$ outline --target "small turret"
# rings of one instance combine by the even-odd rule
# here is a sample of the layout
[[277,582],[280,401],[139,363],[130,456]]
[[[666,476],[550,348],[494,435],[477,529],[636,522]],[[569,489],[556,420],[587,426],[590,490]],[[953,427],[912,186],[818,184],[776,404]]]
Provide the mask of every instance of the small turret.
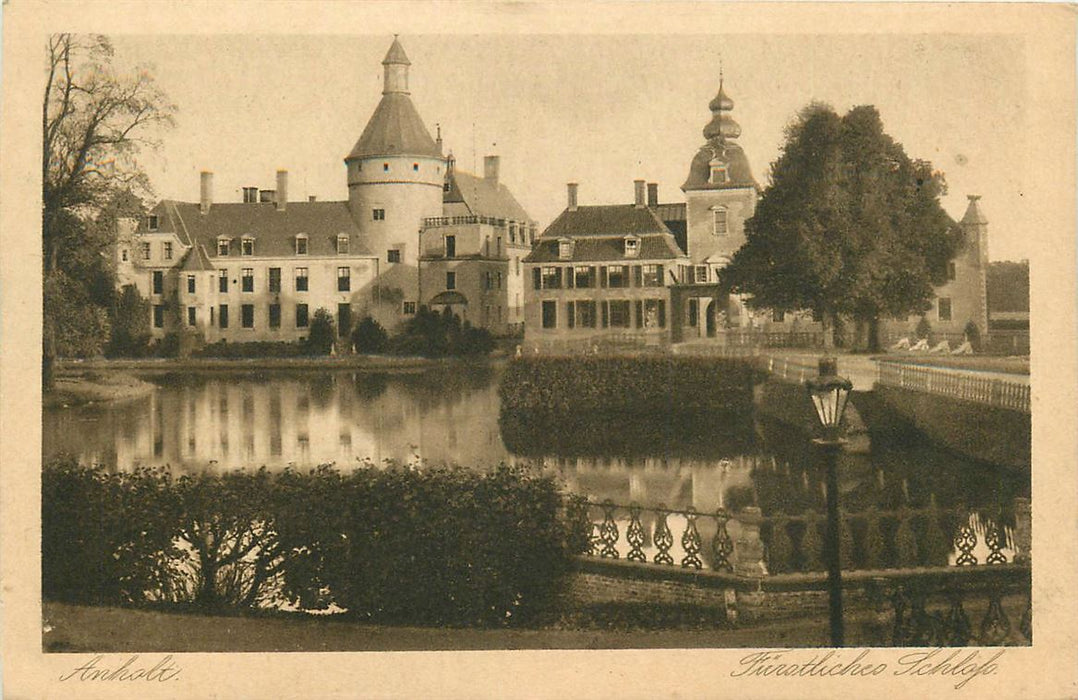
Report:
[[384,81],[383,94],[397,93],[409,94],[408,85],[408,73],[410,62],[395,34],[394,39],[382,63],[384,70]]

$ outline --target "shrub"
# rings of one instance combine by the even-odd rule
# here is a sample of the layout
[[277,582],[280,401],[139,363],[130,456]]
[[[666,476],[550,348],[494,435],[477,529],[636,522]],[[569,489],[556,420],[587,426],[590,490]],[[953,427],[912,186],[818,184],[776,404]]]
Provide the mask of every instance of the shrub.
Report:
[[384,350],[388,339],[387,333],[381,324],[370,316],[365,316],[353,329],[351,340],[353,346],[357,352],[365,354],[379,353]]
[[406,322],[399,333],[390,340],[388,348],[391,353],[398,355],[415,355],[429,357],[488,355],[494,348],[493,338],[486,329],[473,327],[468,321],[463,321],[447,308],[441,315],[422,306],[417,314]]
[[151,335],[150,324],[150,302],[142,297],[135,285],[125,285],[117,297],[111,313],[111,335],[106,355],[116,357],[141,357],[147,354]]
[[280,341],[272,341],[228,342],[223,339],[214,343],[206,345],[191,354],[196,357],[234,359],[258,357],[277,358],[286,358],[304,356],[307,352],[307,345],[300,343],[292,343]]
[[964,334],[974,351],[981,351],[981,340],[980,329],[974,321],[970,320],[965,326],[964,330]]
[[172,585],[168,562],[179,554],[173,542],[177,533],[178,506],[168,474],[160,470],[140,469],[130,473],[107,473],[100,467],[80,467],[74,461],[62,458],[45,465],[42,474],[42,589],[44,597],[79,603],[112,604],[142,602],[171,595]]
[[922,316],[918,322],[915,329],[915,333],[918,339],[926,339],[930,337],[932,330],[931,325],[926,316]]
[[315,312],[311,320],[307,344],[309,354],[318,355],[328,355],[333,347],[335,340],[335,324],[331,313],[324,308],[319,308]]

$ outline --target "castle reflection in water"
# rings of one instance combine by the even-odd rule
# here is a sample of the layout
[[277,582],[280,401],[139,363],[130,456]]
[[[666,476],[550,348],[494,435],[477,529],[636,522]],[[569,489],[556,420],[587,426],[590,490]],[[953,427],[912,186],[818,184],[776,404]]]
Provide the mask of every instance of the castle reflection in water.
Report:
[[[122,404],[45,410],[43,421],[43,453],[46,458],[66,452],[84,463],[119,469],[168,464],[176,472],[207,469],[311,467],[332,462],[340,468],[387,461],[484,467],[502,463],[536,463],[557,475],[569,490],[592,498],[711,511],[721,506],[733,509],[750,503],[791,512],[823,506],[821,472],[812,465],[802,436],[790,437],[785,430],[762,431],[752,418],[661,416],[631,422],[605,416],[544,423],[532,416],[501,416],[498,393],[500,366],[454,367],[411,373],[380,374],[340,371],[209,372],[151,377],[157,388],[150,396]],[[874,446],[871,454],[844,456],[842,491],[849,507],[893,507],[900,501],[914,505],[934,494],[944,503],[961,498],[967,502],[1015,496],[1022,483],[1003,475],[995,479],[927,446],[904,443],[898,447]]]

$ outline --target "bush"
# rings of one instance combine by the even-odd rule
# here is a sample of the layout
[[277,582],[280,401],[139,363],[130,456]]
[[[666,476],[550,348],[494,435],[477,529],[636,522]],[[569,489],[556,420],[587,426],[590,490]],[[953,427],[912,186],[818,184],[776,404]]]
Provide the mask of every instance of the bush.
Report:
[[148,353],[151,334],[150,325],[150,304],[138,291],[135,285],[125,285],[116,298],[111,315],[111,335],[106,354],[111,357],[143,357]]
[[966,338],[970,343],[974,351],[982,351],[980,329],[974,321],[970,320],[965,326],[964,330],[964,334]]
[[405,323],[400,333],[392,338],[387,347],[392,354],[431,357],[487,355],[495,348],[493,338],[486,329],[476,328],[466,321],[462,323],[459,317],[447,308],[441,315],[423,306],[416,315]]
[[381,324],[370,316],[365,316],[353,329],[351,340],[356,352],[367,354],[379,353],[384,350],[388,339],[387,333]]
[[107,473],[100,467],[80,467],[72,460],[62,458],[47,465],[42,472],[42,591],[46,598],[78,603],[109,604],[139,603],[172,595],[172,579],[169,572],[169,562],[180,554],[174,545],[177,529],[178,504],[168,474],[160,470],[140,469],[130,473]]
[[46,466],[43,477],[43,590],[47,598],[99,604],[169,602],[212,612],[276,606],[286,601],[311,609],[335,604],[364,619],[409,624],[505,625],[532,619],[550,610],[575,542],[563,514],[562,499],[552,478],[505,466],[483,473],[460,468],[416,469],[392,465],[384,469],[363,468],[344,474],[326,466],[312,471],[200,473],[173,480],[163,471],[141,470],[128,474],[83,468],[63,460]]
[[307,344],[308,353],[314,355],[328,355],[333,348],[336,336],[334,320],[330,312],[324,308],[319,308],[315,312],[311,320]]
[[256,341],[232,343],[222,340],[206,345],[199,350],[192,352],[192,357],[237,359],[257,357],[274,358],[285,358],[298,357],[307,354],[307,345],[302,343],[291,343],[280,341]]
[[915,333],[918,339],[927,339],[930,337],[932,330],[931,325],[926,316],[922,316],[916,326]]

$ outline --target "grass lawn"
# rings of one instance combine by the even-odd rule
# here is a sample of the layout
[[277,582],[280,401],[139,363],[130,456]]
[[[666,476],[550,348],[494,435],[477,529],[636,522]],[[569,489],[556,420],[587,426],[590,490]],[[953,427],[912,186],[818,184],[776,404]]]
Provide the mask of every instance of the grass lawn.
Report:
[[122,400],[141,397],[151,393],[154,386],[126,372],[110,371],[58,371],[55,377],[53,388],[45,393],[42,398],[44,407],[71,406],[95,402]]
[[92,607],[46,602],[43,611],[47,627],[43,637],[43,649],[48,652],[148,652],[361,651],[552,649],[703,648],[726,648],[768,646],[826,646],[828,631],[824,617],[799,618],[737,628],[726,626],[645,630],[581,628],[491,629],[384,626],[316,616],[234,617],[183,614],[105,607]]

